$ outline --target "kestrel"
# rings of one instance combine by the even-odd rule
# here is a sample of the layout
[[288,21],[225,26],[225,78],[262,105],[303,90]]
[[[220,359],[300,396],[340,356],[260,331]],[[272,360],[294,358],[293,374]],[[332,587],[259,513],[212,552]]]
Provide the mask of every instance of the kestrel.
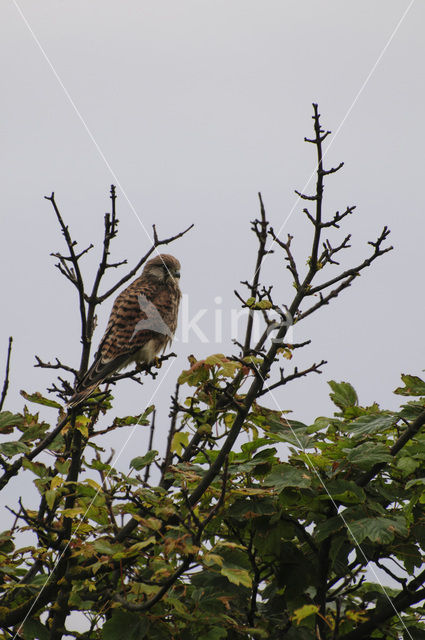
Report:
[[164,350],[173,337],[177,324],[178,309],[181,296],[178,279],[180,278],[180,263],[174,256],[162,253],[147,262],[141,276],[120,293],[114,302],[105,334],[104,334],[92,365],[78,385],[74,394],[67,405],[72,409],[93,393],[97,386],[109,376],[132,363],[149,365],[160,351]]

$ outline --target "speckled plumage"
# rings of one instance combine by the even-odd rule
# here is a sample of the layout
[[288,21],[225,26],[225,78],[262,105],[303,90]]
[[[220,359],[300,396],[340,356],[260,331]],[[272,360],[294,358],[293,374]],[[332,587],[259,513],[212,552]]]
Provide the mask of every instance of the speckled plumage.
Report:
[[171,340],[176,329],[179,303],[181,295],[178,280],[180,276],[180,263],[176,258],[168,254],[161,254],[147,262],[141,276],[120,293],[114,302],[107,327],[92,365],[78,386],[67,406],[74,407],[88,397],[105,378],[132,363],[143,364],[150,364],[159,352],[163,351]]

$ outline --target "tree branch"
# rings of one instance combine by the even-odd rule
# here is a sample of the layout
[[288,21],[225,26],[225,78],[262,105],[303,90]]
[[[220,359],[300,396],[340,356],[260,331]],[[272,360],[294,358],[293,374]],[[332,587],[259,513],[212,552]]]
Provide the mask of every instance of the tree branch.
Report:
[[7,393],[9,385],[9,374],[10,368],[11,352],[12,348],[13,338],[10,336],[9,338],[7,355],[5,373],[4,381],[0,401],[0,411],[2,410]]

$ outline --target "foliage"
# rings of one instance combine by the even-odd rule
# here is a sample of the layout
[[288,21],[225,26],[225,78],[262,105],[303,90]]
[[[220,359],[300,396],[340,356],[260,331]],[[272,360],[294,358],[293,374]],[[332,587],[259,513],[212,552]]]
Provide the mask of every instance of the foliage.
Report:
[[[425,572],[422,568],[425,545],[425,436],[420,430],[425,423],[425,381],[405,374],[397,394],[408,398],[398,411],[386,411],[375,404],[363,407],[349,382],[328,382],[336,412],[309,425],[287,418],[283,411],[268,408],[264,396],[311,372],[320,373],[324,362],[276,376],[276,367],[303,346],[285,343],[288,317],[297,323],[339,295],[371,262],[390,249],[381,247],[388,234],[386,229],[372,245],[372,254],[361,263],[318,285],[314,279],[348,244],[347,238],[335,249],[326,239],[320,252],[321,233],[330,226],[337,227],[353,207],[325,222],[322,218],[323,178],[338,169],[322,169],[322,143],[327,134],[320,127],[318,110],[314,104],[315,146],[318,152],[316,195],[299,197],[315,202],[315,216],[304,210],[313,227],[312,247],[305,275],[301,275],[292,252],[290,235],[284,243],[268,224],[260,195],[261,218],[252,224],[259,246],[253,281],[246,283],[249,297],[237,296],[250,313],[238,355],[214,354],[201,361],[191,355],[187,369],[180,374],[172,401],[167,448],[161,454],[152,448],[156,411],[151,406],[134,416],[109,417],[114,399],[108,391],[97,394],[72,411],[39,393],[21,393],[27,402],[58,413],[57,424],[49,424],[26,405],[21,413],[0,412],[0,461],[3,471],[0,488],[24,471],[31,475],[41,499],[37,508],[31,508],[22,501],[10,508],[15,518],[12,528],[0,534],[1,599],[0,604],[0,638],[55,640],[66,636],[88,640],[128,638],[153,640],[290,639],[424,638]],[[81,257],[55,207],[71,256],[58,255],[60,268],[79,290],[83,337],[82,363],[78,371],[58,361],[37,365],[66,371],[81,379],[88,364],[94,309],[101,301],[97,279],[91,295],[86,294],[77,266]],[[269,238],[282,250],[294,285],[294,298],[285,310],[274,304],[270,287],[260,285],[260,271]],[[134,426],[151,435],[145,454],[135,457],[127,470],[116,469],[101,444],[105,433]],[[263,315],[266,329],[260,342],[252,346],[252,319],[254,312]],[[116,222],[105,221],[103,273],[108,265],[110,233],[116,233]],[[87,631],[73,631],[68,614],[78,610],[87,619]],[[72,391],[72,385],[60,379],[62,385],[51,388],[63,401]],[[378,578],[386,573],[394,587],[382,587]],[[139,370],[112,378],[114,384],[124,375],[139,381]],[[269,314],[273,309],[282,318],[278,324]]]

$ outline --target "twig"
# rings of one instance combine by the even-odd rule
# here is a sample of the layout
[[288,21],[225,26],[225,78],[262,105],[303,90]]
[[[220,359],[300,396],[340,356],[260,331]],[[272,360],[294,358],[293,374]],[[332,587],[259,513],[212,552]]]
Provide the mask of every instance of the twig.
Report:
[[84,285],[83,280],[79,266],[78,259],[74,249],[76,242],[71,239],[68,227],[64,222],[61,215],[55,200],[54,192],[52,192],[51,196],[45,196],[46,200],[50,201],[53,207],[67,245],[70,255],[69,257],[75,273],[75,284],[77,287],[79,295],[79,303],[82,332],[81,331],[83,344],[86,345],[87,339],[87,320],[84,296]]
[[285,377],[283,374],[283,368],[280,369],[281,376],[279,381],[271,385],[267,385],[258,395],[258,398],[265,394],[268,393],[276,388],[284,385],[291,381],[305,376],[313,372],[321,375],[320,367],[324,366],[328,361],[323,360],[318,363],[314,363],[307,369],[300,371],[295,366],[293,373]]
[[171,410],[169,416],[171,419],[170,425],[168,433],[166,449],[163,462],[161,479],[159,485],[163,486],[165,475],[169,467],[172,463],[172,459],[173,457],[171,449],[173,437],[176,430],[177,418],[179,410],[178,399],[180,386],[177,381],[174,394],[171,398],[172,405],[171,406]]
[[[255,269],[254,276],[251,288],[251,297],[255,297],[257,292],[262,262],[266,254],[268,253],[265,248],[267,240],[267,236],[268,222],[266,218],[264,205],[261,193],[258,193],[260,204],[260,220],[255,219],[252,223],[252,227],[258,239],[259,244]],[[253,310],[250,309],[248,317],[244,344],[243,355],[248,355],[251,342],[253,323]]]
[[271,227],[269,233],[275,242],[284,250],[286,254],[286,258],[284,259],[288,261],[287,269],[291,272],[293,277],[296,289],[298,289],[300,285],[299,275],[293,255],[290,248],[293,237],[288,233],[288,238],[286,243],[280,240]]
[[[152,417],[150,429],[150,434],[148,447],[147,452],[148,452],[152,451],[153,445],[153,439],[155,430],[156,410],[157,409],[153,409]],[[145,484],[147,484],[149,477],[151,466],[150,464],[146,466],[144,476],[144,480]]]
[[13,337],[11,336],[9,337],[8,346],[5,374],[3,386],[0,401],[0,411],[2,410],[7,393],[9,385],[9,377],[10,365],[12,345],[13,341]]
[[49,362],[45,363],[35,354],[35,358],[37,362],[34,366],[35,368],[40,367],[38,368],[57,369],[61,369],[73,373],[76,377],[78,373],[76,369],[60,362],[60,360],[56,357],[56,364],[52,364]]

